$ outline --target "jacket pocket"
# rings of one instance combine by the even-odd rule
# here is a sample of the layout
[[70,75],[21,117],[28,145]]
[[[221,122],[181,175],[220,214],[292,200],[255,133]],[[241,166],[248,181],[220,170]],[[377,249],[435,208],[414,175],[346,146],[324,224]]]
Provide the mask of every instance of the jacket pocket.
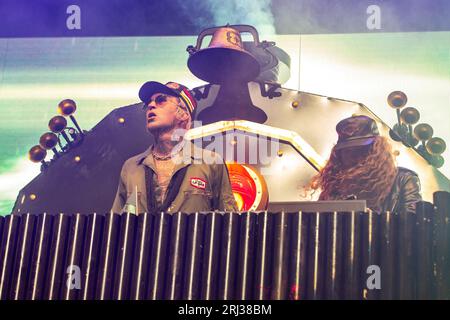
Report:
[[184,197],[183,202],[180,209],[181,211],[190,212],[203,211],[207,211],[211,210],[212,193],[204,190],[188,190],[184,192]]
[[184,194],[185,198],[188,197],[192,196],[196,196],[205,197],[211,199],[212,197],[212,193],[209,191],[202,190],[196,189],[194,190],[188,190],[184,191]]

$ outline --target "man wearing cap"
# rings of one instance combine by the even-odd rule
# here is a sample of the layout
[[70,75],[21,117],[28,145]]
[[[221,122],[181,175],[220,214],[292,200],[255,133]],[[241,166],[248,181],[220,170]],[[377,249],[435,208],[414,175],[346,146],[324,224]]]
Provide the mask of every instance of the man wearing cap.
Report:
[[139,92],[139,96],[146,109],[146,122],[147,130],[153,134],[155,141],[146,151],[127,160],[122,167],[117,193],[113,204],[112,211],[117,213],[130,212],[138,214],[145,212],[194,212],[218,210],[223,211],[237,211],[236,203],[233,195],[226,165],[221,157],[214,152],[202,149],[183,139],[183,133],[191,127],[191,116],[197,105],[188,88],[175,82],[170,82],[165,85],[154,81],[144,83]]
[[337,143],[333,148],[329,159],[327,163],[317,176],[313,178],[311,185],[312,189],[321,189],[320,200],[334,200],[357,199],[366,200],[368,208],[380,212],[415,212],[415,203],[421,200],[419,178],[414,171],[396,166],[390,145],[385,137],[380,136],[376,122],[369,117],[361,115],[344,119],[337,124],[336,129],[339,137]]

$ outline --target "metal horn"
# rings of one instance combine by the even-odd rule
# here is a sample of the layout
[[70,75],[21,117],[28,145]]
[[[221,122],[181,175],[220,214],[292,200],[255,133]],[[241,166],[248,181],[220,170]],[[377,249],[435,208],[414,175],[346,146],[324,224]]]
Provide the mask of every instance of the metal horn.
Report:
[[63,100],[58,104],[57,111],[60,115],[65,116],[69,116],[69,117],[81,135],[82,134],[84,133],[78,124],[73,114],[76,110],[77,107],[75,101],[70,99],[67,99]]
[[415,126],[414,131],[414,135],[418,140],[422,141],[422,144],[424,148],[425,146],[425,142],[430,139],[433,135],[433,129],[430,125],[425,123],[422,123]]
[[65,116],[69,116],[73,114],[76,110],[76,102],[70,99],[64,99],[66,100],[62,100],[58,105],[58,106],[57,110],[59,114]]
[[439,155],[443,153],[446,149],[446,144],[444,140],[438,137],[433,137],[435,138],[431,138],[426,144],[426,148],[429,153],[435,155]]
[[407,98],[406,94],[401,91],[394,91],[389,94],[387,99],[389,106],[390,106],[395,109],[399,109],[405,106],[407,102]]
[[401,141],[405,142],[407,138],[408,133],[408,129],[406,125],[402,124],[401,117],[400,109],[406,105],[407,99],[406,94],[401,91],[392,91],[388,96],[387,101],[390,107],[396,109],[397,119],[397,124],[395,125],[390,133],[391,138],[397,141]]
[[67,120],[62,116],[54,116],[54,117],[50,119],[48,126],[50,130],[54,133],[60,133],[64,138],[67,142],[68,144],[72,144],[69,138],[65,132],[64,131],[67,125]]
[[417,145],[419,141],[413,135],[413,130],[412,125],[417,123],[420,119],[420,115],[419,111],[415,108],[411,107],[407,107],[401,111],[400,116],[402,121],[407,124],[408,129],[407,136],[407,141],[408,145],[412,146],[416,146]]
[[43,167],[45,168],[47,165],[44,160],[48,152],[39,145],[36,145],[29,149],[28,156],[31,161],[35,163],[41,162]]
[[48,133],[44,133],[40,138],[39,142],[40,146],[44,149],[49,150],[51,149],[55,155],[55,156],[59,157],[59,154],[56,148],[55,148],[58,143],[59,140],[57,136],[52,132],[46,132]]

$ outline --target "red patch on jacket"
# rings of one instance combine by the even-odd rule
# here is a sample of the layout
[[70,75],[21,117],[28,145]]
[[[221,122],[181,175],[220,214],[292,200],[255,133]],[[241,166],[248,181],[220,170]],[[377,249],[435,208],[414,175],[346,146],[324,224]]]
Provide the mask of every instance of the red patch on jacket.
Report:
[[190,177],[190,182],[191,186],[192,186],[199,189],[205,190],[206,188],[206,181],[202,179],[195,177],[191,178]]

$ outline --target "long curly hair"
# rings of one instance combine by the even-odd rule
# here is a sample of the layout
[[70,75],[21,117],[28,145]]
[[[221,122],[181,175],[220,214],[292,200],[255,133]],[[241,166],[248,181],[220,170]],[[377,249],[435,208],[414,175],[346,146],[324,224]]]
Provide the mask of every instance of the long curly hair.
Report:
[[[322,189],[319,200],[344,200],[354,195],[358,199],[367,200],[367,206],[373,210],[377,211],[381,210],[383,203],[390,192],[397,173],[397,169],[392,152],[392,148],[387,139],[381,136],[377,136],[371,145],[362,147],[356,147],[338,150],[332,149],[330,157],[324,168],[311,181],[310,188],[314,190]],[[348,161],[342,161],[344,156]]]

